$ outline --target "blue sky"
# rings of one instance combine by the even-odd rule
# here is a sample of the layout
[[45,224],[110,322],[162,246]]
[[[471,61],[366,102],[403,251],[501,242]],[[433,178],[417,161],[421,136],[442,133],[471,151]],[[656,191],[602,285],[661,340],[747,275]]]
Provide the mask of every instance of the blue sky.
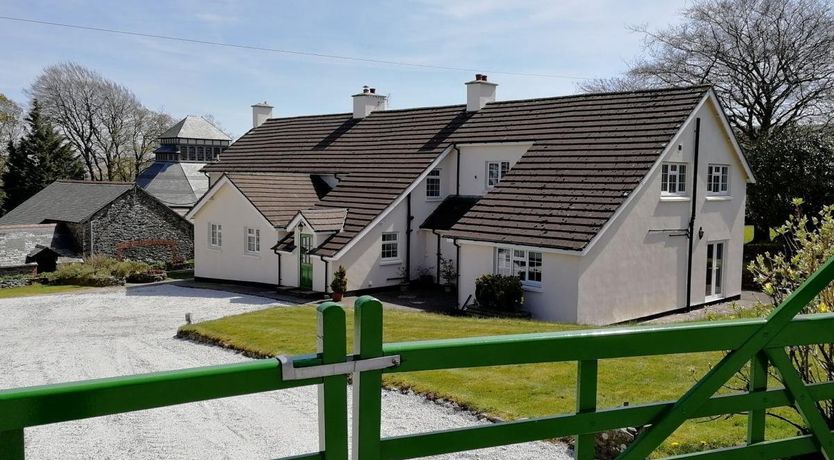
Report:
[[[485,0],[353,1],[225,1],[191,0],[94,2],[81,0],[46,1],[34,0],[16,1],[0,0],[0,15],[256,46],[492,71],[489,79],[497,83],[499,100],[561,95],[575,92],[578,80],[504,75],[495,71],[587,77],[613,76],[623,71],[641,48],[641,36],[627,30],[627,25],[644,24],[658,28],[674,22],[687,1],[653,0]],[[45,66],[65,61],[77,61],[130,88],[148,108],[163,109],[176,117],[210,113],[237,137],[251,127],[250,104],[265,100],[275,106],[275,116],[351,111],[351,98],[365,83],[390,96],[389,108],[465,103],[464,82],[471,79],[473,72],[421,69],[218,47],[6,21],[0,19],[0,92],[19,102],[27,102],[26,89]]]

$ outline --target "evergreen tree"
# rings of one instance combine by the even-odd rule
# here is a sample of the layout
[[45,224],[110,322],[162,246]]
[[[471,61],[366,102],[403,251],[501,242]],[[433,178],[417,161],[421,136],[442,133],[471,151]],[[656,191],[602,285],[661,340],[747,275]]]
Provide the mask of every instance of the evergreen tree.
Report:
[[35,99],[26,120],[28,127],[26,134],[16,142],[9,142],[7,163],[2,175],[6,196],[3,206],[5,211],[11,210],[56,180],[63,179],[84,179],[84,167],[70,145],[65,140],[41,114],[40,106]]

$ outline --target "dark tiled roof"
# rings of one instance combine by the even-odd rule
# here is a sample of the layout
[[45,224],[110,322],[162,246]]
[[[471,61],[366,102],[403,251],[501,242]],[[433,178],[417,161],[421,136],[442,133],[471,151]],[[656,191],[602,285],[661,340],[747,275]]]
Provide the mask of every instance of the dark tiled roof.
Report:
[[480,197],[476,196],[464,196],[450,195],[441,202],[438,206],[426,219],[419,228],[445,231],[449,229],[479,201]]
[[213,124],[202,117],[194,116],[189,115],[167,130],[160,136],[161,139],[176,138],[215,140],[230,141],[231,139],[228,135],[224,133]]
[[274,227],[284,228],[299,210],[311,207],[318,202],[318,197],[310,175],[306,174],[255,173],[231,173],[226,176],[252,203]]
[[343,208],[317,208],[313,209],[306,209],[299,212],[310,225],[315,232],[326,232],[339,231],[343,228],[347,213],[347,209]]
[[78,223],[86,220],[95,213],[135,186],[133,183],[113,182],[56,181],[0,218],[0,225],[38,224],[48,222],[67,222]]
[[206,171],[293,173],[339,173],[341,182],[314,207],[336,207],[349,209],[343,230],[317,249],[317,253],[332,257],[389,205],[452,143],[529,141],[535,143],[498,186],[487,194],[450,230],[453,237],[582,250],[636,186],[709,88],[703,86],[619,93],[608,93],[489,103],[478,112],[466,113],[464,105],[375,112],[359,121],[346,114],[271,119],[249,132],[225,151],[220,162],[206,166]]
[[191,208],[208,189],[208,178],[199,171],[205,165],[201,163],[187,163],[156,161],[138,175],[136,181],[137,185],[166,205],[173,208]]

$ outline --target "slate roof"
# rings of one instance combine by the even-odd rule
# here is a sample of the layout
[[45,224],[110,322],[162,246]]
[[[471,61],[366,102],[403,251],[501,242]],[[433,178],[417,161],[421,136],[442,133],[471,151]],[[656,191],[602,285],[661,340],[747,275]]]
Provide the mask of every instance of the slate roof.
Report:
[[574,250],[581,250],[586,246],[640,182],[665,147],[710,87],[706,86],[613,93],[604,93],[490,103],[477,112],[466,112],[464,105],[373,112],[365,119],[355,120],[350,113],[341,114],[271,119],[246,134],[225,151],[220,162],[206,166],[205,171],[250,172],[339,173],[341,182],[313,207],[339,207],[348,209],[344,230],[314,251],[327,257],[337,253],[391,203],[430,165],[445,148],[456,143],[510,142],[527,141],[534,143],[497,187],[491,190],[448,232],[451,237]]
[[309,174],[263,173],[231,173],[225,175],[250,201],[272,225],[278,228],[285,228],[300,209],[310,208],[319,201],[313,181]]
[[442,231],[448,230],[479,201],[480,196],[466,196],[450,195],[445,198],[425,220],[420,226],[420,228]]
[[40,248],[50,248],[63,257],[78,257],[74,250],[74,243],[71,235],[62,229],[59,224],[51,224],[23,225],[6,225],[0,226],[0,267],[13,267],[27,265],[27,256]]
[[172,208],[191,208],[208,189],[208,178],[200,170],[206,163],[187,163],[158,161],[153,163],[139,174],[136,180],[137,185],[166,205]]
[[15,225],[38,224],[52,222],[66,222],[79,223],[84,221],[117,198],[134,187],[134,183],[110,182],[60,181],[51,184],[0,218],[0,225]]
[[160,135],[159,139],[178,138],[214,140],[220,140],[231,141],[230,137],[224,133],[213,124],[202,117],[189,115]]

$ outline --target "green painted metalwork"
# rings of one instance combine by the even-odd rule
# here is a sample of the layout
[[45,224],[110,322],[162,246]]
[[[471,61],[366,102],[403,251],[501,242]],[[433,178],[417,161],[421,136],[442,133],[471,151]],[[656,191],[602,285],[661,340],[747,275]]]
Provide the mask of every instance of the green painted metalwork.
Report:
[[[366,371],[353,373],[353,440],[352,447],[354,459],[377,460],[381,458],[380,432],[381,428],[381,399],[382,371]],[[354,354],[360,359],[368,359],[383,356],[382,342],[383,338],[382,305],[380,301],[368,296],[364,296],[356,299],[354,313]]]
[[16,430],[0,431],[0,459],[7,460],[23,460],[25,455],[24,448],[24,429],[14,429]]
[[834,438],[810,393],[783,348],[766,350],[768,356],[781,375],[786,388],[791,395],[795,405],[818,443],[821,453],[828,459],[834,458]]
[[[592,413],[596,411],[597,398],[598,364],[596,360],[578,361],[577,379],[576,412],[580,414],[588,413]],[[575,460],[593,460],[595,457],[595,433],[578,434],[575,439]]]
[[[347,398],[347,375],[334,375],[323,378],[323,383],[318,387],[319,433],[320,451],[324,452],[324,457],[328,460],[348,460]],[[317,350],[322,359],[322,364],[332,364],[346,361],[346,341],[345,312],[338,304],[331,302],[325,302],[317,307]]]
[[[320,451],[291,458],[296,459],[348,459],[347,372],[353,372],[354,417],[352,458],[366,460],[413,458],[546,439],[575,436],[577,460],[593,459],[595,433],[625,427],[644,426],[648,427],[620,458],[644,459],[685,420],[729,414],[748,413],[747,445],[671,457],[677,459],[781,458],[820,452],[827,456],[834,452],[834,439],[815,402],[834,399],[834,382],[805,385],[785,352],[784,347],[834,342],[834,314],[795,316],[798,312],[834,279],[834,259],[830,260],[781,304],[768,319],[662,326],[623,327],[584,331],[383,344],[382,307],[378,300],[365,296],[355,303],[354,356],[347,356],[344,309],[330,301],[317,308],[317,355],[290,358],[294,368],[319,366],[313,374],[325,377],[286,381],[278,360],[259,360],[246,363],[0,391],[0,452],[14,460],[23,459],[23,429],[32,426],[197,401],[310,385],[319,385]],[[380,437],[382,372],[406,372],[473,367],[573,361],[578,362],[576,413],[387,438]],[[727,350],[725,357],[679,400],[597,410],[598,360]],[[765,411],[774,407],[795,406],[804,418],[811,435],[765,442]],[[749,361],[750,381],[747,392],[718,396],[714,392]],[[351,363],[399,354],[400,366],[380,370],[357,371]],[[769,361],[781,373],[786,388],[767,388],[767,372]],[[289,380],[300,374],[286,374]]]
[[[768,358],[766,352],[760,352],[750,361],[749,379],[748,391],[752,392],[767,391],[768,369]],[[765,441],[765,426],[766,410],[750,410],[748,416],[748,424],[747,443],[750,445]]]

